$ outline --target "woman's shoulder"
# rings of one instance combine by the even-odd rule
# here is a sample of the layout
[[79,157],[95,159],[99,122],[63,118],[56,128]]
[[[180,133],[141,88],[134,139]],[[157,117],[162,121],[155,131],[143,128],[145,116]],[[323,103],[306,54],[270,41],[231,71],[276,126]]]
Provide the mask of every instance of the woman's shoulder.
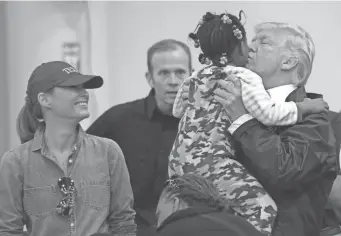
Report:
[[91,145],[95,147],[101,146],[104,147],[119,148],[119,146],[116,142],[111,139],[94,135],[88,134],[86,134],[85,139],[85,141],[87,145]]
[[[86,141],[85,150],[87,153],[91,153],[95,156],[99,156],[106,159],[108,161],[110,169],[113,170],[113,166],[122,166],[125,162],[124,154],[123,154],[122,150],[118,144],[114,141],[110,139],[93,135],[87,134],[85,139]],[[88,149],[90,148],[91,150]]]
[[16,149],[12,149],[7,151],[2,155],[1,160],[2,162],[6,162],[17,161],[19,160],[19,152],[18,148],[14,148]]
[[117,142],[116,142],[111,139],[103,137],[96,136],[94,135],[86,134],[85,139],[85,149],[90,149],[88,148],[95,150],[105,152],[107,155],[116,157],[119,156],[123,156],[122,151],[120,147]]
[[18,146],[7,151],[0,157],[0,162],[3,164],[15,164],[20,165],[22,161],[22,159],[28,159],[23,157],[28,156],[29,150],[31,150],[31,148],[32,140],[31,140],[19,145]]

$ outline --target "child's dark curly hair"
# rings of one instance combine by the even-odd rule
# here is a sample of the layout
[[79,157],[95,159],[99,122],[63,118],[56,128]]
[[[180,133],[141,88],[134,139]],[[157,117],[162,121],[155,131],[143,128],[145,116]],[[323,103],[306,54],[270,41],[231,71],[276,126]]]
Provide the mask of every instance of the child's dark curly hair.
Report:
[[219,209],[229,209],[229,204],[227,200],[222,196],[217,187],[214,183],[201,176],[193,174],[187,174],[180,176],[174,176],[168,181],[166,183],[163,193],[167,196],[177,196],[181,200],[185,202],[189,207],[200,206],[206,206],[213,207]]
[[239,13],[239,18],[231,14],[227,13],[219,14],[219,15],[208,12],[204,15],[202,19],[196,28],[197,32],[193,32],[189,34],[189,38],[195,42],[195,46],[200,47],[203,53],[199,56],[199,60],[202,64],[207,63],[207,60],[203,60],[203,56],[209,59],[215,64],[219,66],[225,66],[219,62],[222,55],[226,55],[228,59],[234,51],[241,43],[246,38],[246,34],[245,29],[241,21],[241,15],[245,13],[241,10]]

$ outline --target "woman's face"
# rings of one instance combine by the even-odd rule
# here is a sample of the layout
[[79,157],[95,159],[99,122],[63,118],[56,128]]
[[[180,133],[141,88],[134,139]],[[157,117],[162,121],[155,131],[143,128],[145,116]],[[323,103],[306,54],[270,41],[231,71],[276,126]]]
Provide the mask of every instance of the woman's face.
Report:
[[64,118],[80,121],[90,116],[88,109],[89,94],[81,85],[73,87],[55,87],[53,90],[48,96],[49,111],[54,115],[61,118]]

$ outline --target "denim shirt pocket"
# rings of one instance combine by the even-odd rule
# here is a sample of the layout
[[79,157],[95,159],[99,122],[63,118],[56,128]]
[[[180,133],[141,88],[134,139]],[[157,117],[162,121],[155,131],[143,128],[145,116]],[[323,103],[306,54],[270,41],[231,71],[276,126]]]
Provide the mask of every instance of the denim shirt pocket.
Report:
[[26,211],[26,213],[30,216],[36,217],[38,219],[43,219],[47,217],[52,215],[56,208],[56,206],[60,197],[57,193],[56,186],[50,185],[49,186],[29,188],[24,189],[24,200],[23,198],[24,207]]
[[100,211],[107,210],[110,205],[110,179],[109,179],[105,181],[86,181],[82,180],[80,183],[81,194],[82,200],[85,206],[89,208],[93,209],[99,212]]

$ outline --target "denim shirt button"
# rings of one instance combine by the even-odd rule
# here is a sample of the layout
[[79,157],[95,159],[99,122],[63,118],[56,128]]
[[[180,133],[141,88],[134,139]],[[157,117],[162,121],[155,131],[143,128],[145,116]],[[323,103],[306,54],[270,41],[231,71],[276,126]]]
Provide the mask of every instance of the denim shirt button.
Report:
[[74,223],[71,223],[70,226],[73,227],[74,227]]

